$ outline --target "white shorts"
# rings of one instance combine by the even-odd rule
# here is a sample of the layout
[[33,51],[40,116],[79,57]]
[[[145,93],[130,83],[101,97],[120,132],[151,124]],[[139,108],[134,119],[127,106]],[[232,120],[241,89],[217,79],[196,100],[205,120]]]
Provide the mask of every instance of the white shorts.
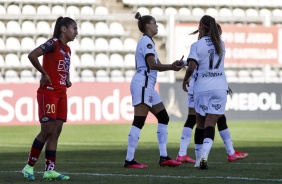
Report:
[[225,90],[214,90],[212,91],[208,91],[196,93],[194,93],[195,109],[196,112],[203,116],[206,116],[206,113],[211,114],[216,114],[218,115],[225,114],[225,108],[227,100],[227,91]]
[[147,88],[142,86],[135,83],[131,83],[130,88],[131,93],[132,97],[132,106],[135,106],[139,104],[144,103],[151,107],[154,105],[161,103],[162,101],[159,94],[158,93],[155,89]]
[[187,93],[188,95],[187,103],[187,107],[191,108],[195,108],[194,97],[194,95],[192,94]]

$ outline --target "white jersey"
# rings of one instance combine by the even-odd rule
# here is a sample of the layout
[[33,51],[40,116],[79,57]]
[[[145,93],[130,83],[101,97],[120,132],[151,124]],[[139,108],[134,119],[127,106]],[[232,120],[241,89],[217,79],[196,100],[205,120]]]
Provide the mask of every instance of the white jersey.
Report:
[[148,88],[154,88],[156,83],[157,77],[157,70],[151,70],[146,60],[147,57],[151,55],[154,56],[156,64],[158,61],[158,55],[155,49],[155,45],[153,40],[152,39],[152,38],[147,35],[144,34],[140,39],[137,45],[135,57],[136,63],[136,73],[133,77],[132,81],[131,82],[142,86]]
[[214,45],[211,40],[209,36],[205,36],[196,42],[192,44],[188,58],[193,60],[197,62],[196,74],[195,75],[193,90],[194,93],[213,90],[220,89],[228,90],[228,86],[225,73],[224,70],[224,66],[225,48],[224,44],[222,41],[223,48],[223,52],[221,57],[217,54]]

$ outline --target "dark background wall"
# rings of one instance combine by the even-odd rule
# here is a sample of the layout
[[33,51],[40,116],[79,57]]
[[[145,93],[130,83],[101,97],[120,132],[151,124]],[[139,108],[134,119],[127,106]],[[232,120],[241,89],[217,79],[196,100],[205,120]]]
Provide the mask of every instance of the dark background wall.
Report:
[[[282,115],[281,111],[282,107],[282,85],[277,83],[250,83],[246,84],[238,83],[230,83],[229,86],[233,90],[233,94],[228,96],[228,100],[226,108],[226,115],[229,120],[282,120]],[[188,113],[187,102],[187,93],[182,90],[182,83],[178,81],[174,84],[160,83],[160,93],[164,103],[170,116],[171,121],[185,121]]]

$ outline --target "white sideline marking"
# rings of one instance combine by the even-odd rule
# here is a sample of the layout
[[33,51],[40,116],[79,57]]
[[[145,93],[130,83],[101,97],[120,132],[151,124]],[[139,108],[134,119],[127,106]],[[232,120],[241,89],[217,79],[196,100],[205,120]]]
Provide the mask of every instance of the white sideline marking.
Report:
[[[75,175],[79,175],[98,176],[110,176],[117,177],[115,176],[122,177],[139,177],[137,178],[144,177],[159,178],[184,179],[221,179],[234,180],[238,180],[257,181],[265,181],[278,182],[282,182],[282,179],[275,179],[261,178],[257,178],[239,177],[234,177],[230,176],[224,177],[220,176],[210,177],[206,177],[188,176],[177,176],[159,175],[141,175],[123,174],[111,174],[93,173],[75,173],[65,172],[62,174]],[[21,171],[0,171],[0,173],[21,173]],[[44,173],[42,172],[34,172],[37,173]]]
[[[244,162],[232,162],[232,163],[225,161],[227,162],[210,162],[208,163],[215,164],[230,164],[234,165],[232,164],[241,165],[282,165],[282,163],[267,163],[251,162],[246,163]],[[64,164],[75,164],[80,163],[97,164],[119,164],[123,165],[123,162],[61,162]],[[22,161],[24,162],[3,162],[0,164],[26,164],[26,161]],[[145,163],[151,164],[158,163],[156,162],[147,162]],[[190,163],[186,164],[189,165],[189,164]]]

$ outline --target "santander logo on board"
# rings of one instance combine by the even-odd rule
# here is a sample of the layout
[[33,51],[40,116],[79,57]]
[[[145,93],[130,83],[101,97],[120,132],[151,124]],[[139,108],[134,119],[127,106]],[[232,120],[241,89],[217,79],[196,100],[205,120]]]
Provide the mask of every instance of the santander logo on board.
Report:
[[[88,124],[103,123],[132,123],[133,117],[133,110],[129,88],[129,83],[122,83],[111,85],[95,83],[74,83],[73,89],[68,89],[68,117],[67,122],[80,124],[84,123]],[[38,124],[38,107],[36,99],[36,92],[38,85],[36,84],[2,84],[0,91],[0,125],[13,125]],[[30,90],[21,90],[24,88]]]

